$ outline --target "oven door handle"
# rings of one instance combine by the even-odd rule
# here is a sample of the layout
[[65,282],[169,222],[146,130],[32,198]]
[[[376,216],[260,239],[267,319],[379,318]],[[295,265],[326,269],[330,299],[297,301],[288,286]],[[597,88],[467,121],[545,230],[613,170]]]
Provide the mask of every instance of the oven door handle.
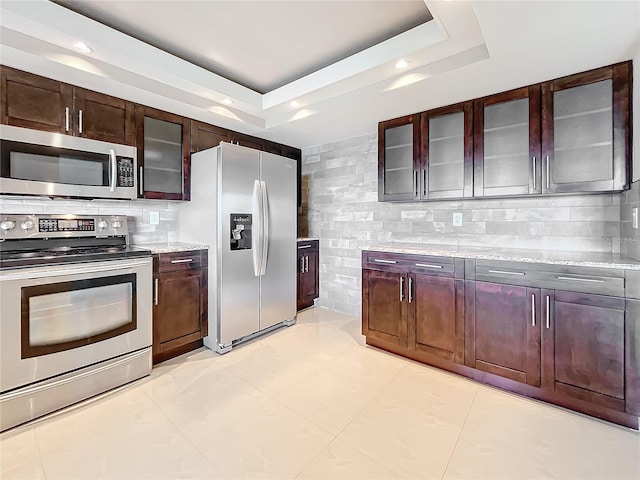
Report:
[[33,269],[21,269],[17,271],[0,272],[0,281],[4,281],[22,279],[33,279],[90,273],[102,273],[138,267],[150,264],[152,260],[148,259],[143,261],[123,263],[112,265],[102,265],[98,267],[87,267],[86,263],[73,267],[56,270],[50,270],[42,272],[34,272]]

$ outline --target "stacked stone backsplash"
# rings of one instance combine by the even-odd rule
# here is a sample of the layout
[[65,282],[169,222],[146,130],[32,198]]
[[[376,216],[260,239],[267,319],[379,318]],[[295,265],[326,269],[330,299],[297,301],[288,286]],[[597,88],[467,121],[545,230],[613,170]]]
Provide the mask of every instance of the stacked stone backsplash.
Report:
[[[131,201],[109,200],[74,200],[24,197],[0,196],[0,213],[56,214],[125,215],[129,216],[128,225],[131,244],[173,242],[178,240],[178,234],[177,230],[178,220],[177,204],[173,202],[154,200],[139,200]],[[160,215],[160,225],[151,225],[149,219],[149,211],[157,211]]]
[[[420,203],[382,203],[377,201],[377,134],[372,134],[303,150],[302,171],[303,200],[299,215],[299,235],[320,237],[320,305],[350,314],[359,314],[361,294],[361,250],[364,246],[393,242],[469,246],[588,251],[618,253],[621,247],[620,194],[562,196],[556,197],[440,201]],[[453,226],[452,217],[453,212],[462,212],[463,226]]]
[[640,180],[631,184],[631,189],[625,192],[621,196],[621,252],[626,255],[636,260],[640,260],[640,229],[632,229],[632,209],[637,207],[640,215]]

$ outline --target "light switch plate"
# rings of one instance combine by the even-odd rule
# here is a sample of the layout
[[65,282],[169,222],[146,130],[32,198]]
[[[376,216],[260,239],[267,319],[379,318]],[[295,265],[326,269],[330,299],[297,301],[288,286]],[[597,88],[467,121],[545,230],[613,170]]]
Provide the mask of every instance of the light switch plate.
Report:
[[634,207],[633,209],[632,207],[632,228],[634,229],[638,229],[639,227],[639,218],[638,207]]
[[463,220],[463,216],[461,212],[454,212],[453,215],[453,226],[462,226]]
[[150,224],[153,225],[159,225],[160,221],[159,212],[157,211],[151,211],[150,214]]

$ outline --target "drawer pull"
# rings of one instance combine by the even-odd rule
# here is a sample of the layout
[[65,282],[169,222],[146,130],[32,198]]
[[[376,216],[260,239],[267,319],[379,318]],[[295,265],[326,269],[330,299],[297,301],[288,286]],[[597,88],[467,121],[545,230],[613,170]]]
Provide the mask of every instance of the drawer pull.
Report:
[[560,280],[565,280],[582,282],[593,283],[605,283],[605,280],[593,279],[582,278],[572,277],[558,276],[557,279]]
[[441,265],[427,264],[418,263],[415,263],[415,266],[429,268],[436,269],[440,269],[445,268]]
[[189,263],[193,262],[193,258],[187,258],[189,259],[185,259],[173,260],[171,262],[172,264],[185,263]]
[[377,263],[392,264],[396,264],[397,262],[393,260],[377,259],[372,260]]
[[489,273],[502,274],[520,276],[525,276],[525,273],[523,272],[513,272],[509,271],[493,270],[488,270]]
[[297,247],[299,248],[297,249],[302,249],[311,248],[311,245],[302,245]]

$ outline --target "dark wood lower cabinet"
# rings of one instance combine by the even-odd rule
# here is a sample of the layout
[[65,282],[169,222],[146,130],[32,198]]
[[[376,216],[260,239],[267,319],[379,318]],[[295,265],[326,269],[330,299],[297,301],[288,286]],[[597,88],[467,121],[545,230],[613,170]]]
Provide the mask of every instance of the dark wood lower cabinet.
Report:
[[207,291],[207,256],[205,252],[183,252],[171,254],[162,254],[154,259],[153,353],[153,363],[156,364],[202,346],[202,338],[207,335]]
[[[576,280],[575,291],[544,288],[549,285],[540,269],[528,271],[525,266],[516,276],[513,265],[492,270],[494,276],[503,274],[516,284],[482,281],[475,277],[488,274],[480,269],[476,273],[475,262],[465,263],[464,273],[457,267],[447,270],[451,262],[438,265],[432,256],[427,262],[408,259],[406,255],[364,251],[363,255],[362,286],[362,326],[367,344],[495,386],[636,429],[640,424],[640,299],[594,293],[599,289],[605,291],[619,284],[615,272],[609,278],[601,271],[603,281],[595,283],[584,281],[593,277],[595,271],[578,273],[550,269],[552,279],[566,281]],[[439,273],[431,275],[421,271],[420,265],[439,269]],[[630,287],[631,297],[638,296]]]
[[539,290],[524,287],[481,282],[475,282],[475,300],[473,316],[474,326],[474,335],[467,339],[473,343],[473,356],[467,359],[466,364],[474,368],[534,386],[540,386],[540,368],[541,334],[538,316],[539,310],[536,306],[540,297]]
[[298,268],[297,272],[297,311],[313,306],[315,300],[319,295],[319,240],[302,240],[297,242],[297,264]]

